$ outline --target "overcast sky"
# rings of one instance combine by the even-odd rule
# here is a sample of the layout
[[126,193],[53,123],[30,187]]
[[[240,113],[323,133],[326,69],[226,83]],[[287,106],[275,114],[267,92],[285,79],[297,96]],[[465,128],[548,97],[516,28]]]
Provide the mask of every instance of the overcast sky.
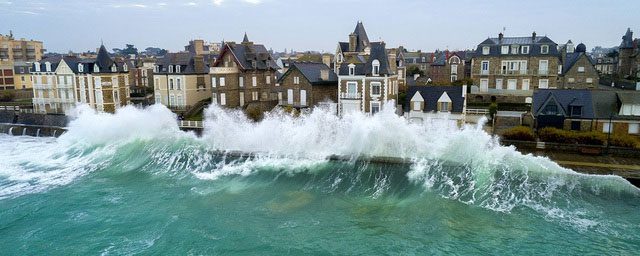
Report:
[[153,45],[173,51],[182,50],[190,39],[200,38],[209,41],[241,41],[245,30],[251,40],[278,51],[285,49],[329,51],[334,53],[338,41],[346,41],[359,19],[363,22],[371,41],[383,39],[389,48],[403,45],[407,48],[431,51],[438,49],[462,49],[473,48],[489,36],[494,37],[506,27],[505,36],[529,36],[532,31],[548,36],[557,43],[564,43],[570,38],[575,43],[584,42],[589,50],[596,45],[609,46],[619,45],[622,36],[628,27],[637,32],[635,37],[640,37],[639,1],[635,0],[529,1],[497,0],[406,0],[402,1],[374,0],[189,0],[182,1],[120,0],[91,1],[87,0],[0,0],[0,33],[7,34],[12,30],[15,37],[41,40],[50,52],[84,51],[97,49],[102,38],[107,48],[123,48],[125,43],[133,43],[139,50]]

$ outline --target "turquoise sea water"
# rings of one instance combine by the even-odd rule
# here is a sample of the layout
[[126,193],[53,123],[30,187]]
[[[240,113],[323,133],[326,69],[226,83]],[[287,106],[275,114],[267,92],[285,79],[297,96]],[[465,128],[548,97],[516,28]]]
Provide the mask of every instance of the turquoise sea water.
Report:
[[[162,125],[148,137],[144,132],[128,137],[111,133],[116,125],[101,130],[94,127],[95,120],[114,121],[128,119],[123,116],[84,116],[60,139],[0,136],[0,255],[159,255],[256,255],[345,254],[354,255],[403,254],[414,255],[447,254],[586,254],[635,255],[640,249],[640,191],[619,177],[582,175],[561,168],[546,159],[523,156],[509,148],[488,146],[478,154],[496,157],[495,151],[502,152],[499,161],[462,160],[470,151],[449,149],[435,140],[431,141],[430,149],[445,153],[422,158],[413,158],[405,164],[387,164],[364,161],[330,161],[315,157],[286,154],[254,154],[244,157],[220,152],[215,130],[201,139]],[[242,144],[224,143],[233,149],[242,149]],[[456,138],[447,138],[447,145],[457,145]],[[272,122],[296,126],[287,119]],[[146,115],[150,113],[131,110],[133,114]],[[215,119],[221,127],[225,125],[221,119]],[[461,157],[447,157],[457,152]],[[412,152],[422,149],[409,147]]]

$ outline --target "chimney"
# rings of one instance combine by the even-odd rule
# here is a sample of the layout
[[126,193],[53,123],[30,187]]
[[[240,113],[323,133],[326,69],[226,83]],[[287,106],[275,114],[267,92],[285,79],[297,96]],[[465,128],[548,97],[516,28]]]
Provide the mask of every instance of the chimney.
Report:
[[321,69],[320,74],[320,79],[324,81],[328,81],[329,79],[329,69]]
[[204,57],[199,55],[193,57],[194,61],[194,66],[195,72],[200,73],[204,73],[206,72],[204,62]]
[[349,51],[351,52],[355,52],[357,47],[357,35],[353,33],[352,32],[349,36]]
[[536,39],[536,37],[537,35],[535,31],[532,33],[532,40],[535,41]]
[[502,32],[500,33],[499,33],[498,37],[499,41],[503,41],[502,40],[504,36]]
[[325,54],[323,55],[322,56],[322,62],[326,65],[328,66],[326,67],[331,67],[331,55],[329,54]]

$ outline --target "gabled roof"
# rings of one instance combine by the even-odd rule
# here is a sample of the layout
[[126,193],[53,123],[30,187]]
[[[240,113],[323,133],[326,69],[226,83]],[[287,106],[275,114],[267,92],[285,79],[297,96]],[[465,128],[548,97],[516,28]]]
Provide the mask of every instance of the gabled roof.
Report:
[[434,112],[438,110],[438,101],[445,95],[444,99],[449,98],[452,108],[452,113],[462,113],[464,106],[464,98],[462,93],[463,87],[461,86],[409,86],[407,95],[411,96],[411,100],[407,97],[408,100],[405,105],[409,107],[411,102],[418,92],[424,101],[424,112]]
[[[313,85],[321,85],[326,84],[337,85],[338,79],[337,75],[327,66],[323,63],[303,62],[294,62],[288,71],[280,77],[279,82],[284,79],[294,70],[299,70],[302,74],[306,80],[307,80]],[[328,80],[324,80],[320,77],[323,70],[328,72]]]
[[[204,74],[208,73],[208,66],[206,60],[204,62],[205,56],[201,56],[203,61],[204,70],[196,71],[195,59],[197,55],[189,52],[180,52],[178,53],[168,53],[164,56],[156,60],[156,65],[158,65],[158,70],[157,74],[167,74],[169,70],[168,69],[169,66],[174,66],[172,74]],[[180,73],[177,72],[176,66],[180,66]]]
[[[489,38],[485,40],[479,44],[475,51],[475,56],[483,56],[482,51],[483,47],[490,47],[490,52],[488,56],[501,56],[512,55],[511,51],[507,54],[501,54],[501,46],[508,45],[529,46],[529,54],[522,54],[519,52],[515,56],[559,56],[559,53],[557,49],[557,44],[549,38],[545,36],[529,36],[527,37],[503,37],[502,39],[498,38]],[[540,51],[542,45],[548,45],[549,49],[547,54],[541,54]]]
[[370,55],[361,55],[353,56],[345,60],[340,66],[338,70],[339,75],[349,75],[349,65],[354,63],[355,67],[355,75],[371,75],[373,71],[373,66],[372,64],[374,60],[378,60],[380,64],[379,71],[379,75],[391,75],[394,73],[390,68],[386,46],[384,42],[372,42],[369,47],[370,47]]
[[629,27],[625,34],[622,38],[622,41],[620,45],[620,48],[632,48],[634,47],[633,40],[633,32],[632,32]]
[[555,102],[561,110],[560,112],[569,114],[569,106],[581,106],[582,108],[580,118],[589,119],[593,119],[595,116],[594,111],[591,91],[587,90],[571,90],[549,89],[541,89],[534,92],[533,99],[533,110],[534,116],[539,115],[544,108],[549,102],[553,103]]
[[264,45],[256,44],[249,41],[240,44],[229,42],[225,44],[217,60],[212,66],[218,66],[222,62],[222,58],[225,53],[231,53],[239,67],[244,70],[266,70],[271,69],[275,70],[279,68]]

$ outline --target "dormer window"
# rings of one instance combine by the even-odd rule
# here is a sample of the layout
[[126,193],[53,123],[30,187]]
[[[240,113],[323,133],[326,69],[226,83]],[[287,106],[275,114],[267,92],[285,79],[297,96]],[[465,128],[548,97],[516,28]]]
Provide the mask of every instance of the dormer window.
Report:
[[40,72],[41,67],[39,62],[35,62],[34,64],[35,68],[35,72]]
[[509,46],[507,45],[505,45],[501,47],[501,54],[509,54]]
[[338,55],[338,62],[342,62],[343,60],[343,56],[340,52]]
[[111,68],[111,72],[117,72],[117,67],[115,63]]
[[181,71],[181,66],[180,65],[176,65],[175,67],[176,69],[176,73],[180,73]]
[[100,71],[99,66],[96,64],[94,64],[93,71],[95,73],[99,73]]
[[570,112],[571,116],[576,116],[578,117],[582,115],[582,107],[580,106],[571,106],[570,108],[571,114]]
[[349,76],[354,76],[355,74],[355,65],[353,64],[349,64],[348,68],[349,70]]
[[482,49],[482,54],[485,55],[489,55],[490,53],[490,47],[488,46],[484,46]]
[[154,65],[153,69],[154,71],[152,72],[156,73],[159,73],[159,66],[158,65]]
[[372,73],[374,76],[378,76],[379,75],[380,67],[380,62],[376,59],[377,60],[373,60],[372,65]]
[[51,72],[51,63],[49,62],[45,62],[46,73],[47,72]]
[[126,72],[128,72],[128,67],[126,63],[124,64],[123,65],[123,70]]
[[518,52],[519,46],[517,45],[512,45],[511,48],[511,54],[518,54]]
[[81,62],[79,65],[78,63],[78,72],[84,72],[84,66]]
[[174,66],[173,65],[169,65],[168,68],[168,73],[173,73],[174,69]]
[[541,54],[548,54],[549,50],[549,46],[547,45],[542,45],[541,48]]
[[522,46],[521,50],[521,54],[529,54],[529,46]]

